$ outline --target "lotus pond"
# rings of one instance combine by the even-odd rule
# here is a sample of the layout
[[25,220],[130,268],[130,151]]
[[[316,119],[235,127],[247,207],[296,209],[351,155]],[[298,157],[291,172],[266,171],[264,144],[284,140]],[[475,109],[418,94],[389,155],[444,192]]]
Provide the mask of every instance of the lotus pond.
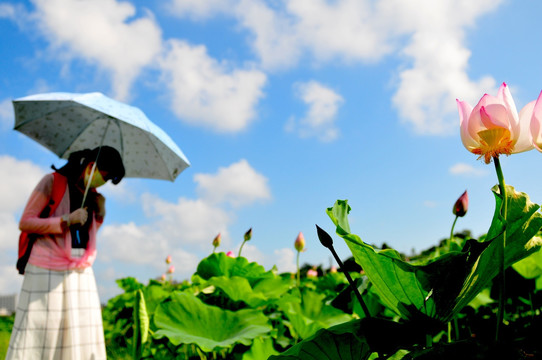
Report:
[[[106,339],[111,358],[164,359],[432,359],[533,359],[542,357],[539,337],[542,333],[542,254],[539,250],[542,216],[537,205],[531,202],[527,195],[507,186],[507,223],[499,213],[504,200],[497,186],[493,190],[496,202],[495,215],[487,234],[476,240],[467,233],[455,234],[431,249],[409,258],[392,249],[378,249],[366,243],[349,229],[348,216],[351,209],[347,201],[338,201],[326,211],[337,230],[333,237],[318,228],[319,241],[333,252],[333,241],[345,241],[353,256],[340,270],[316,268],[318,276],[311,275],[312,266],[307,265],[300,269],[301,278],[291,273],[279,274],[241,256],[234,257],[215,252],[201,261],[191,279],[180,283],[155,280],[143,285],[131,277],[117,281],[124,293],[110,300],[103,312]],[[505,262],[506,297],[503,323],[499,324],[500,275],[498,261],[502,238],[506,232],[507,240]]]

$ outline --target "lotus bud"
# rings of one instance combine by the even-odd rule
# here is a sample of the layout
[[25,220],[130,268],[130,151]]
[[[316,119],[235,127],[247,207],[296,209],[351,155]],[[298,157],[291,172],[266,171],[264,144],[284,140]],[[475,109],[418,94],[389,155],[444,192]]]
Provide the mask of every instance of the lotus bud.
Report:
[[337,273],[337,267],[335,266],[331,266],[330,270],[328,271],[331,273]]
[[166,280],[166,274],[162,274],[161,276],[161,280],[164,281]]
[[250,228],[244,235],[244,241],[248,241],[251,240],[252,234],[252,228]]
[[301,252],[304,250],[305,244],[305,240],[303,235],[302,232],[300,232],[297,237],[294,244],[295,249],[299,252]]
[[454,205],[453,210],[453,214],[459,217],[463,217],[467,212],[468,208],[468,194],[466,190],[458,199]]
[[226,254],[226,256],[233,258],[235,257],[233,251],[228,251]]
[[169,255],[166,257],[166,261],[165,259],[166,264],[170,264],[172,262],[172,258],[171,255]]
[[168,268],[167,272],[168,274],[172,274],[175,270],[175,269],[174,265],[172,265]]
[[307,277],[317,277],[318,275],[318,274],[317,270],[313,269],[309,269],[307,272]]
[[212,243],[212,244],[215,248],[219,246],[221,242],[221,234],[219,233],[214,239]]
[[322,245],[327,248],[331,249],[333,246],[333,241],[331,237],[327,232],[322,229],[317,225],[316,225],[318,237]]

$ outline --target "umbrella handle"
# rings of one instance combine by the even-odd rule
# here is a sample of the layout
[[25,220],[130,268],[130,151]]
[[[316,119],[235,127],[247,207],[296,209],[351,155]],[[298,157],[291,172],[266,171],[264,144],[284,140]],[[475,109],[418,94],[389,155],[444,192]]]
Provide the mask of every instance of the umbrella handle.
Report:
[[107,133],[108,128],[111,122],[111,118],[109,118],[103,135],[101,141],[96,158],[92,167],[88,182],[86,186],[81,206],[82,209],[83,207],[90,188],[91,181],[93,177],[96,167],[101,150],[101,148],[103,145],[105,137]]
[[[96,161],[94,161],[91,171],[88,182],[87,183],[84,194],[81,206],[82,209],[83,207],[90,188],[91,181],[93,177],[96,168],[97,162],[97,158]],[[98,154],[99,156],[99,153]]]

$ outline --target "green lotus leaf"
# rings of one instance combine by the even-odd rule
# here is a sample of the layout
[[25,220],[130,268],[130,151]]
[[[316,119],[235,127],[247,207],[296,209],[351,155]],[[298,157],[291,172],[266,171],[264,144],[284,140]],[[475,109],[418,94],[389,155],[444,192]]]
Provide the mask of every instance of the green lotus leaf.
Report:
[[293,302],[291,297],[284,297],[278,301],[279,306],[284,312],[286,316],[299,336],[303,339],[307,338],[320,329],[335,325],[352,320],[352,316],[332,306],[326,304],[325,299],[326,295],[310,290],[302,292],[301,299]]
[[272,355],[277,355],[279,352],[275,350],[273,344],[273,340],[270,338],[256,338],[253,343],[251,347],[247,352],[243,353],[242,360],[257,360],[266,359]]
[[[504,222],[499,215],[502,199],[497,188],[492,188],[496,201],[496,211],[485,242],[469,240],[461,252],[449,252],[425,264],[414,265],[402,260],[400,254],[393,249],[377,250],[362,241],[359,236],[351,234],[347,216],[350,211],[347,201],[337,201],[333,207],[327,209],[327,213],[336,226],[336,233],[343,238],[350,249],[357,263],[362,267],[384,303],[407,320],[416,320],[447,322],[474,298],[498,273],[498,265],[497,261],[504,235]],[[513,187],[507,186],[508,201],[505,262],[506,267],[538,250],[538,246],[530,241],[542,226],[542,215],[538,212],[539,206],[531,202],[526,194],[515,191]]]
[[210,278],[206,283],[221,289],[232,301],[243,301],[251,307],[257,307],[266,304],[272,299],[276,299],[286,293],[290,286],[290,281],[277,277],[254,280],[254,287],[252,287],[246,278],[237,276],[228,277],[222,276]]
[[[542,275],[542,251],[538,251],[512,265],[513,267],[519,274],[528,279],[533,279],[538,277]],[[536,241],[542,241],[542,238],[536,237]]]
[[173,345],[186,344],[196,344],[204,351],[212,351],[217,348],[228,348],[237,343],[250,345],[255,338],[265,336],[272,330],[265,315],[261,311],[250,309],[245,309],[234,312],[214,306],[207,305],[191,294],[184,292],[174,292],[171,297],[160,304],[157,308],[154,315],[154,322],[158,329],[155,333],[154,338],[167,337]]
[[250,281],[263,277],[272,277],[275,275],[271,272],[266,272],[264,267],[255,262],[249,262],[245,257],[238,257],[232,258],[222,252],[220,253],[214,253],[201,261],[198,266],[195,274],[203,279],[207,280],[213,277],[225,276],[228,277],[237,276],[246,278]]
[[295,345],[283,353],[279,355],[269,357],[269,360],[312,360],[316,359],[321,360],[364,360],[369,358],[371,351],[365,337],[361,336],[361,320],[356,320],[325,329],[320,329],[312,336]]
[[151,282],[148,286],[142,289],[144,295],[146,306],[147,312],[149,316],[153,314],[157,306],[171,294],[171,292],[166,290],[162,284],[157,282]]
[[126,292],[136,291],[139,289],[143,289],[144,285],[140,283],[133,277],[126,277],[128,278],[124,278],[116,280],[117,284],[121,288]]

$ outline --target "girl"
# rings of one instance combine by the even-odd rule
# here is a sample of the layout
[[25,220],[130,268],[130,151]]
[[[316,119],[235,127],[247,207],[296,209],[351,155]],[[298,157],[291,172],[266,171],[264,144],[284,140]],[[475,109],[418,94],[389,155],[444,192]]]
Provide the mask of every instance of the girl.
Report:
[[[51,173],[45,176],[33,191],[22,215],[19,225],[19,230],[36,235],[24,273],[24,278],[6,359],[106,359],[100,303],[93,271],[91,266],[96,256],[96,233],[105,216],[105,198],[94,190],[110,180],[117,185],[124,176],[125,172],[120,154],[113,147],[103,146],[92,150],[84,150],[70,154],[67,164],[59,169],[52,168],[65,179]],[[42,218],[44,209],[48,206],[54,186],[64,186],[64,195],[52,213]],[[91,188],[83,203],[84,195],[87,184]],[[95,164],[95,168],[91,178],[92,169]],[[59,178],[64,181],[54,181]]]

